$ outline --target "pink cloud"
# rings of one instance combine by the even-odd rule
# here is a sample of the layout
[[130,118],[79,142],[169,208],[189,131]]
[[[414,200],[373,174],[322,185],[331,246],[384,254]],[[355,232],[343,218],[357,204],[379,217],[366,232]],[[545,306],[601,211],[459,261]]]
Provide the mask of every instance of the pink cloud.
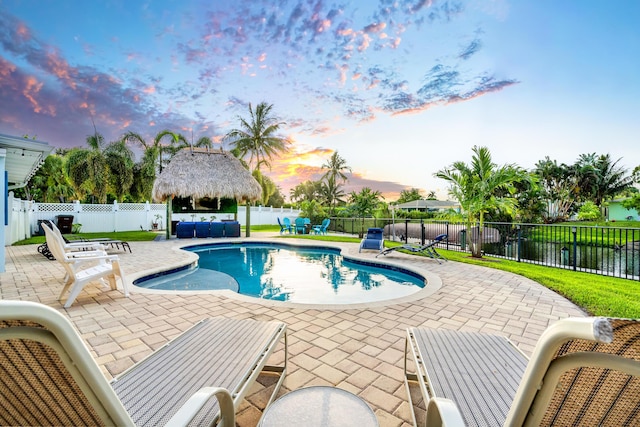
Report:
[[35,77],[30,76],[26,77],[25,86],[22,93],[25,98],[29,101],[32,106],[35,113],[40,113],[54,117],[56,115],[56,111],[55,107],[51,106],[42,106],[37,99],[36,99],[43,86],[43,82],[38,82]]
[[57,77],[63,81],[71,88],[75,90],[77,87],[76,82],[73,80],[72,75],[75,77],[77,75],[77,71],[74,68],[70,67],[66,60],[59,57],[58,53],[54,51],[47,54],[47,60],[46,64],[53,74]]

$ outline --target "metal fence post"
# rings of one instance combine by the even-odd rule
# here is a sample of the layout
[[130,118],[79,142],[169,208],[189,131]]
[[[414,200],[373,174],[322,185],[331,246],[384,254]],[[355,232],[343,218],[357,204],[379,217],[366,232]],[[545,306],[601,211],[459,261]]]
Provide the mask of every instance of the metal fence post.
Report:
[[520,257],[522,246],[521,248],[522,234],[521,226],[519,223],[517,226],[517,262],[520,262],[521,260],[521,255]]
[[446,243],[446,248],[448,251],[449,247],[449,221],[446,221],[445,224],[446,236],[447,234]]
[[409,219],[405,219],[405,233],[404,238],[406,244],[408,241],[408,227]]
[[573,258],[572,262],[573,264],[573,270],[576,271],[577,263],[577,226],[572,226],[571,229],[573,236]]

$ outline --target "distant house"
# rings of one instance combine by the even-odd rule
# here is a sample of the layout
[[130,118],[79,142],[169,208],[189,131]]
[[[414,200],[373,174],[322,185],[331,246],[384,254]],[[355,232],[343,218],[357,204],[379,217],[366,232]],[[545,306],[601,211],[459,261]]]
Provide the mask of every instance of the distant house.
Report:
[[627,209],[622,206],[622,202],[626,199],[616,199],[609,202],[605,212],[607,221],[618,221],[631,220],[640,221],[640,216],[637,210],[633,209]]
[[452,209],[459,213],[461,209],[460,203],[453,201],[427,200],[416,200],[396,205],[395,204],[396,209],[407,211],[436,212],[441,212],[446,211]]

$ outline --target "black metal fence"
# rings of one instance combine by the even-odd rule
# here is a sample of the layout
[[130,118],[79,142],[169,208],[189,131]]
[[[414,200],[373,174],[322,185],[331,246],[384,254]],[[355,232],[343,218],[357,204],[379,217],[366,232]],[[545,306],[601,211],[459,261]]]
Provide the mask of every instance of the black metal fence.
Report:
[[447,240],[438,246],[444,249],[469,252],[472,245],[480,244],[483,254],[524,262],[640,281],[640,228],[603,227],[578,225],[521,224],[485,222],[481,233],[477,225],[468,229],[465,224],[445,221],[366,218],[331,218],[330,231],[362,236],[369,227],[383,228],[385,239],[423,244],[433,239],[440,234],[447,234]]

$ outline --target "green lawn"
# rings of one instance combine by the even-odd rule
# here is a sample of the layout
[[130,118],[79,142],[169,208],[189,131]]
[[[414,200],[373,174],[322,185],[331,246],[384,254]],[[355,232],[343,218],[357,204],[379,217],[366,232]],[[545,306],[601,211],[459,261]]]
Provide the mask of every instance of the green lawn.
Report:
[[[164,231],[159,232],[137,231],[128,231],[126,232],[96,233],[89,233],[67,234],[65,236],[69,241],[75,240],[99,238],[110,238],[116,240],[120,240],[128,242],[137,241],[153,241],[159,234],[164,235]],[[31,238],[20,241],[13,244],[14,246],[34,244],[41,244],[45,242],[45,236],[32,236]]]

